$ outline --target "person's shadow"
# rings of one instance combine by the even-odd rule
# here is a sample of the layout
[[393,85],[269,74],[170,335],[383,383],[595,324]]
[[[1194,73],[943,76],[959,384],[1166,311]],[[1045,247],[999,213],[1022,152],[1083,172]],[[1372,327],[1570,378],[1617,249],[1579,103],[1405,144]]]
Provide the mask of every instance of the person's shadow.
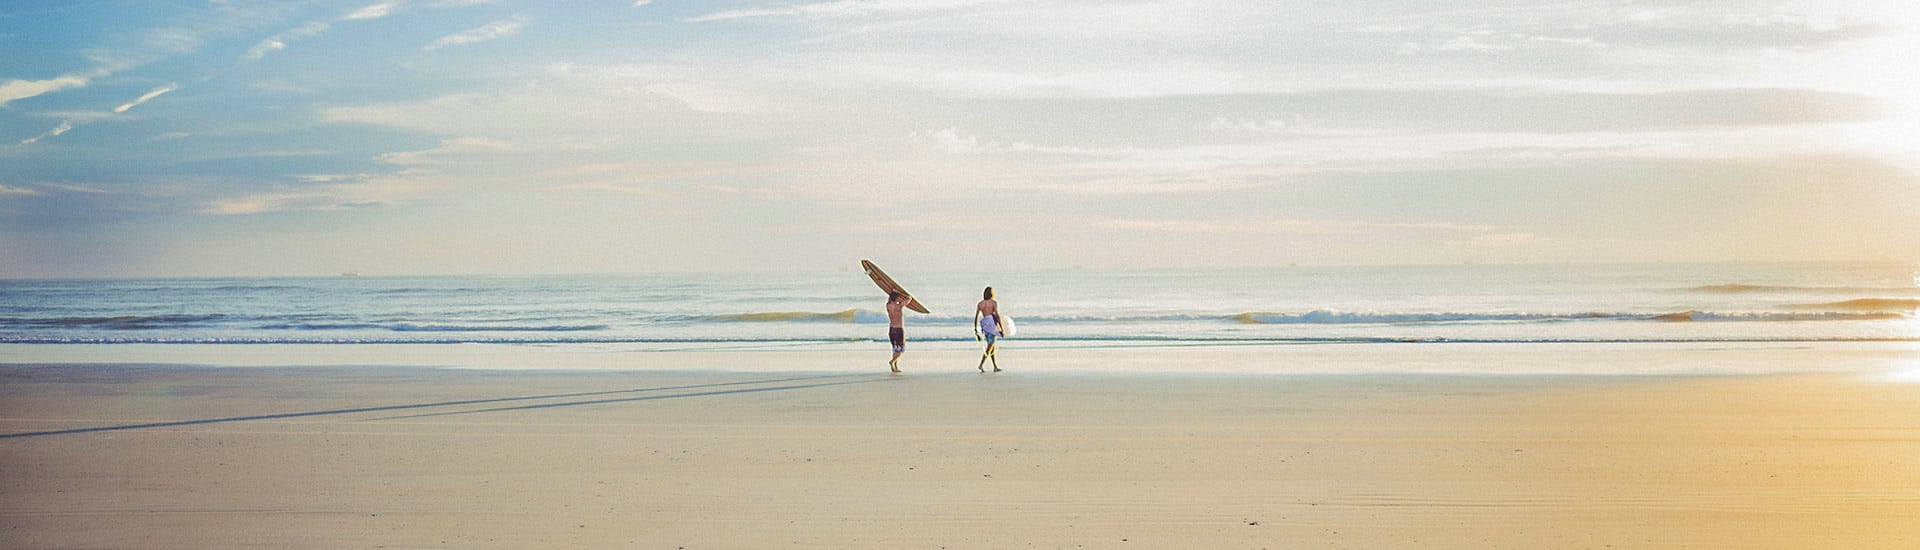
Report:
[[[782,391],[872,382],[877,381],[868,374],[822,375],[676,386],[543,395],[492,398],[269,414],[103,426],[5,434],[0,434],[0,439],[23,438],[160,428],[363,413],[396,411],[472,405],[560,399],[576,399],[571,401],[531,404],[373,418],[363,421],[373,421],[594,405],[601,404]],[[580,400],[576,398],[620,395],[648,392],[681,392],[647,395]],[[834,381],[830,380],[857,376],[862,379]]]

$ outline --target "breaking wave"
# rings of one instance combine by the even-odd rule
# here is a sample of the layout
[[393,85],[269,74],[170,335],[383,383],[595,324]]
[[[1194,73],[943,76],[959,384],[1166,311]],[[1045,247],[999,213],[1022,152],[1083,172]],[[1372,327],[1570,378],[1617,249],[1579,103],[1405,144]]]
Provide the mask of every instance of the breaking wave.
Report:
[[1828,303],[1812,304],[1802,304],[1789,306],[1796,309],[1810,309],[1840,311],[1862,311],[1891,313],[1896,312],[1908,312],[1920,310],[1920,299],[1908,298],[1867,298]]
[[1906,317],[1898,313],[1876,312],[1819,312],[1797,313],[1748,312],[1722,313],[1695,311],[1684,311],[1646,317],[1651,320],[1666,322],[1778,322],[1801,321],[1856,321],[1897,320]]
[[205,326],[228,320],[229,316],[213,314],[206,315],[175,315],[75,317],[33,319],[35,318],[14,318],[0,319],[0,327],[39,327],[58,328],[62,327],[103,329],[108,330],[157,330]]
[[607,330],[609,325],[555,325],[533,326],[495,325],[459,325],[398,323],[382,327],[397,332],[573,332]]
[[1294,314],[1250,312],[1233,316],[1231,320],[1244,324],[1419,324],[1436,323],[1559,322],[1601,320],[1679,322],[1699,321],[1708,322],[1763,322],[1865,320],[1890,320],[1904,318],[1902,314],[1880,311],[1863,312],[1849,311],[1798,312],[1720,312],[1686,311],[1654,314],[1625,312],[1543,313],[1464,313],[1344,312],[1324,310]]
[[886,322],[887,318],[884,314],[858,309],[848,309],[842,311],[829,313],[800,311],[743,313],[700,316],[694,316],[687,319],[693,321],[720,322],[808,322],[861,323]]
[[1903,293],[1920,295],[1920,287],[1871,287],[1849,286],[1790,286],[1731,283],[1729,284],[1706,285],[1685,289],[1695,292],[1730,294],[1784,292],[1821,293]]

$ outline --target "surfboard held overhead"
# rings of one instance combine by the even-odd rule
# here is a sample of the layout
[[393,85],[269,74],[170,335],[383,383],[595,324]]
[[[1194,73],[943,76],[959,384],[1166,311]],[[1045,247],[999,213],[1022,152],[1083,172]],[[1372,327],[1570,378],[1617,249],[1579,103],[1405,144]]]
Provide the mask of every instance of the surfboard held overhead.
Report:
[[931,313],[928,309],[877,266],[864,258],[861,262],[864,272],[884,291],[890,293],[899,293],[908,297],[904,307],[923,314]]

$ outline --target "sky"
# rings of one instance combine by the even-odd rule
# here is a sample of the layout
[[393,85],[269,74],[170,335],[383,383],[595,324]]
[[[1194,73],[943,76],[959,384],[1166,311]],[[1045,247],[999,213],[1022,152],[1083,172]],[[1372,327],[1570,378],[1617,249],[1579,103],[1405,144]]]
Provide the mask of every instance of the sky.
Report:
[[924,270],[1128,269],[1485,263],[1920,260],[1920,3],[1905,1],[1434,1],[998,0],[579,1],[441,0],[0,2],[0,277],[279,276],[814,271],[848,268],[862,258]]

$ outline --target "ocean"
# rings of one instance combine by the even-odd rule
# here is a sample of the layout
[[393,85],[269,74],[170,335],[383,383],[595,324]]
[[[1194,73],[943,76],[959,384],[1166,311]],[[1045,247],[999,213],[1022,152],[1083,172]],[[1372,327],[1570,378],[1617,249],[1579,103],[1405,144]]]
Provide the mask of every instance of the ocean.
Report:
[[[972,342],[972,308],[986,285],[996,287],[1003,310],[1019,321],[1018,345],[1097,346],[1119,342],[1173,345],[1268,343],[1523,343],[1920,341],[1920,267],[1902,264],[1492,265],[1292,268],[1182,271],[1064,271],[986,274],[935,272],[882,263],[933,312],[908,316],[911,340]],[[443,343],[573,344],[885,342],[884,296],[856,266],[828,273],[695,275],[247,278],[0,280],[0,344],[386,344]]]

